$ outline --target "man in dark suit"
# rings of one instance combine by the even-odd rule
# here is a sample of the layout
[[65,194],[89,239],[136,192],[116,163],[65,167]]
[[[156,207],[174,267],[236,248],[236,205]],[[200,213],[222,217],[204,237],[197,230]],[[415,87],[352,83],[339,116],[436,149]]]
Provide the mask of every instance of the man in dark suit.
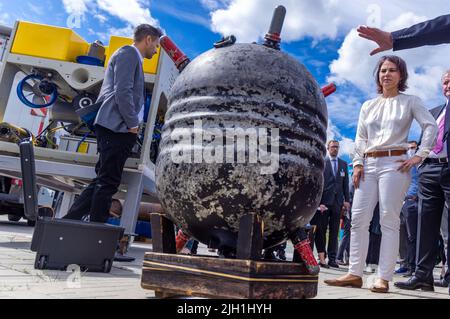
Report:
[[324,187],[319,210],[316,214],[311,222],[312,225],[316,225],[316,230],[315,241],[319,255],[320,263],[324,267],[326,239],[327,228],[329,230],[329,234],[327,251],[328,259],[328,266],[339,268],[336,259],[338,247],[338,239],[341,211],[343,207],[348,211],[350,207],[348,166],[346,162],[338,157],[339,151],[339,141],[332,140],[328,142],[327,149],[330,155],[325,160],[324,183]]
[[99,159],[95,169],[97,176],[77,199],[65,217],[67,219],[81,220],[85,215],[90,215],[90,221],[103,223],[107,221],[113,196],[117,191],[120,184],[125,162],[130,155],[137,140],[138,128],[140,120],[139,115],[144,102],[144,79],[143,64],[144,58],[150,59],[157,51],[159,44],[159,39],[162,34],[160,30],[144,23],[136,28],[134,36],[134,44],[130,46],[125,46],[116,51],[110,59],[97,103],[102,103],[95,121],[95,130],[99,155]]
[[[450,69],[442,76],[442,87],[443,93],[447,100],[445,104],[431,110],[432,114],[438,123],[439,131],[435,147],[424,161],[418,168],[419,184],[419,203],[417,243],[417,250],[415,275],[406,282],[399,282],[395,283],[397,288],[411,290],[420,289],[428,291],[434,291],[433,270],[436,262],[437,252],[436,246],[439,239],[441,222],[445,203],[450,204],[450,168],[449,164],[450,144],[448,138],[450,131]],[[450,283],[450,269],[445,274],[445,282]]]
[[[402,208],[401,215],[404,219],[406,238],[405,242],[406,250],[405,259],[402,266],[396,272],[397,274],[404,273],[403,277],[411,277],[415,271],[416,265],[417,230],[418,226],[418,176],[417,167],[414,166],[411,170],[411,182],[408,190],[406,194],[404,204]],[[413,157],[417,150],[418,144],[416,141],[409,141],[408,157]],[[403,267],[407,268],[405,272],[398,271]],[[402,236],[402,232],[400,230],[400,236]]]
[[393,51],[413,48],[428,45],[436,45],[446,43],[450,43],[450,15],[443,15],[431,20],[426,21],[401,30],[396,31],[392,33],[365,26],[360,26],[357,30],[360,36],[378,43],[379,47],[372,51],[370,55],[373,55],[384,51],[393,49]]
[[[343,234],[339,248],[337,257],[337,261],[338,265],[348,266],[349,262],[348,262],[350,254],[350,245],[351,223],[351,209],[349,210],[344,210],[344,213],[342,217],[344,230]],[[352,205],[354,194],[354,187],[352,182],[350,179],[350,190],[349,194],[350,202],[350,206]],[[345,252],[347,254],[347,258],[345,260],[344,256]]]

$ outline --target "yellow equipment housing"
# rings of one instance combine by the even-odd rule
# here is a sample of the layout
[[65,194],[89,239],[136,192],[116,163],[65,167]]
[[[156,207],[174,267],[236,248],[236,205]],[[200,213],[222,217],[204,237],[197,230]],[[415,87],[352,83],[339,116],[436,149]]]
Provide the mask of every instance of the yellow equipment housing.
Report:
[[75,62],[77,56],[86,55],[89,48],[89,44],[77,34],[68,28],[63,28],[21,21],[17,29],[11,52],[15,54],[27,55],[37,57],[70,62]]
[[[106,51],[106,56],[105,65],[107,65],[112,55],[120,48],[126,45],[131,45],[133,42],[133,40],[129,38],[116,36],[111,36],[110,38],[109,45]],[[144,67],[144,73],[151,74],[156,74],[157,72],[158,62],[160,54],[160,47],[157,53],[151,60],[147,59],[144,59],[143,69]]]
[[[11,53],[67,62],[75,62],[78,56],[87,55],[89,48],[89,43],[71,29],[40,24],[20,21],[13,42]],[[114,52],[124,45],[130,45],[134,42],[131,38],[110,36],[109,47],[106,47],[106,56],[105,67]],[[145,59],[144,64],[144,72],[148,74],[156,74],[160,55],[159,49],[158,52],[151,60]]]

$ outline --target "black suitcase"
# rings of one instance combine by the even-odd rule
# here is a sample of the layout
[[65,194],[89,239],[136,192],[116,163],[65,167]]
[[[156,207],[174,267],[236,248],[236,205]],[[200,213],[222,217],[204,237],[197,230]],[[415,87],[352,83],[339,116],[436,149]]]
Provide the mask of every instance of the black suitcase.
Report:
[[25,216],[31,220],[37,220],[32,240],[31,250],[36,252],[35,269],[66,270],[69,265],[78,265],[82,271],[97,272],[110,272],[119,240],[124,236],[124,228],[105,224],[66,220],[38,216],[38,211],[33,143],[28,139],[20,142],[19,146],[20,150],[21,165],[23,184]]

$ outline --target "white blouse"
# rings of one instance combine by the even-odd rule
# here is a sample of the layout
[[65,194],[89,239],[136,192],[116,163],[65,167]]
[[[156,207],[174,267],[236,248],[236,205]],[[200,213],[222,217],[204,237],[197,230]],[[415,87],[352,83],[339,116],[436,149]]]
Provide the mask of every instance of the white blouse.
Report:
[[413,119],[417,120],[421,127],[423,132],[420,149],[416,154],[422,158],[426,158],[435,145],[436,138],[438,131],[438,127],[435,120],[429,111],[425,108],[421,99],[416,96],[403,94],[399,94],[398,96],[390,98],[385,98],[381,96],[365,102],[361,108],[356,137],[355,142],[355,155],[353,161],[353,165],[363,165],[365,153],[382,150],[408,150],[407,140]]

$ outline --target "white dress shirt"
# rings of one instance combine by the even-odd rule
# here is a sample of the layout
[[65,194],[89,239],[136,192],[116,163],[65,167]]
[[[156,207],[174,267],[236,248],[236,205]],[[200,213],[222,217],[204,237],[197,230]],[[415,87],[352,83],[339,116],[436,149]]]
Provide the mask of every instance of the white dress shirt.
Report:
[[[330,156],[329,158],[333,173],[333,174],[335,177],[338,169],[338,158],[336,157],[332,157]],[[336,167],[334,167],[333,161],[335,161],[336,165]]]
[[[144,106],[142,106],[140,112],[138,116],[139,118],[139,122],[142,123],[144,119]],[[144,58],[139,50],[136,46],[132,45],[132,47],[134,47],[136,51],[137,52],[141,62],[141,66],[142,64],[143,66]],[[137,128],[136,126],[135,128]]]
[[420,98],[416,96],[403,94],[400,94],[394,97],[386,98],[380,96],[376,98],[365,102],[361,109],[355,143],[355,156],[353,161],[353,165],[363,165],[364,161],[364,154],[368,152],[387,150],[408,150],[408,145],[407,140],[412,122],[415,119],[420,125],[423,131],[421,147],[416,154],[422,158],[426,158],[434,147],[438,131],[438,127],[435,120],[431,114],[424,106]]
[[132,47],[134,47],[136,51],[137,52],[141,62],[142,64],[144,60],[144,58],[139,50],[136,46],[132,45]]
[[[446,140],[443,144],[443,148],[440,153],[437,154],[432,151],[430,153],[428,157],[431,158],[447,158],[447,142]],[[447,103],[443,110],[436,121],[437,124],[439,125],[439,124],[442,119],[446,114],[446,107],[448,106],[449,100],[447,100]]]

